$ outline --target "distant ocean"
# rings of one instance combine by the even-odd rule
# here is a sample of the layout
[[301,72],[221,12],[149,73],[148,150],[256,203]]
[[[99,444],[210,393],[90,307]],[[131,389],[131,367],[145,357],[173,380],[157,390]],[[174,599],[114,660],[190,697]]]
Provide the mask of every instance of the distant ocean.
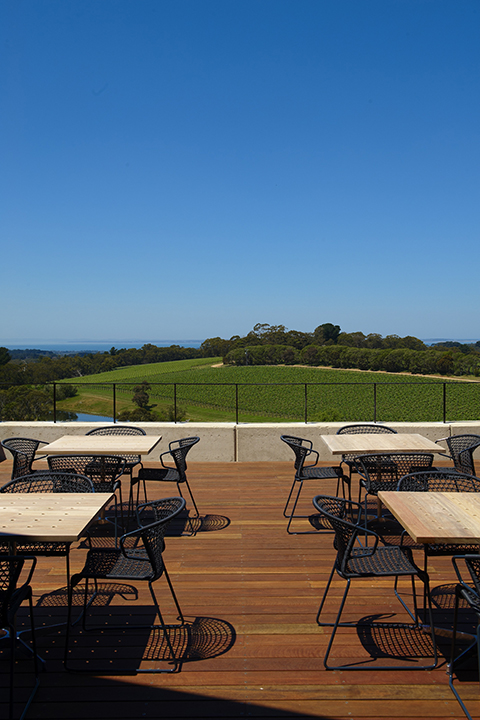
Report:
[[[0,340],[0,347],[5,347],[12,350],[17,349],[32,349],[56,352],[67,352],[71,353],[82,352],[102,352],[109,351],[113,346],[117,349],[141,348],[144,344],[151,344],[160,347],[168,347],[172,345],[178,345],[182,347],[188,347],[199,348],[203,341],[198,339],[194,340],[139,340],[135,341],[129,340],[116,340],[102,341],[80,340],[63,341],[57,340],[49,342],[32,340],[26,341],[8,340]],[[448,341],[453,341],[466,344],[478,342],[478,338],[472,339],[442,338],[429,338],[421,340],[427,345]]]
[[32,349],[56,352],[102,352],[109,351],[113,347],[120,349],[140,348],[146,344],[150,344],[160,347],[168,347],[172,345],[178,345],[182,347],[190,347],[199,348],[203,340],[141,340],[133,341],[121,340],[99,341],[82,340],[62,341],[58,340],[49,342],[32,340],[26,341],[23,340],[19,341],[8,340],[0,340],[0,346],[5,347],[12,350],[17,349]]
[[470,339],[446,338],[431,338],[427,339],[421,339],[426,345],[430,345],[435,343],[446,342],[458,342],[464,344],[470,344],[475,343],[479,340],[478,338]]

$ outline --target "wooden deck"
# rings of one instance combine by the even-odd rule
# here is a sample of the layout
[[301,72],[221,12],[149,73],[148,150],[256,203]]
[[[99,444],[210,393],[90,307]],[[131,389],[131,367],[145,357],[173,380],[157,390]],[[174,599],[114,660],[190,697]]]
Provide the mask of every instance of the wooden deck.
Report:
[[[84,637],[79,628],[74,631],[75,655],[93,667],[97,661],[111,662],[113,675],[66,673],[62,665],[64,629],[39,634],[39,652],[47,661],[39,689],[28,713],[28,718],[117,719],[162,718],[261,718],[314,717],[329,720],[374,718],[379,720],[465,717],[448,686],[444,656],[449,656],[449,640],[441,643],[439,668],[429,672],[417,669],[414,659],[410,671],[376,671],[375,664],[385,664],[392,653],[393,636],[379,634],[375,637],[359,634],[356,628],[341,629],[332,654],[337,662],[372,660],[368,669],[357,671],[325,671],[323,658],[330,633],[329,628],[319,628],[315,621],[319,600],[334,561],[331,533],[287,535],[282,510],[292,478],[292,463],[190,463],[188,476],[203,518],[195,536],[168,536],[165,560],[188,624],[187,630],[175,633],[175,644],[184,660],[180,672],[173,674],[128,674],[144,655],[161,657],[166,649],[145,637],[143,631]],[[33,584],[37,625],[48,624],[66,618],[65,558],[39,558]],[[370,614],[390,620],[404,619],[390,581],[354,581],[344,617],[353,621]],[[102,587],[99,614],[107,612],[121,621],[151,617],[148,589],[138,583],[138,597],[134,597],[134,583],[125,583],[123,588]],[[435,624],[448,627],[452,617],[454,577],[450,558],[430,558],[429,568],[435,601]],[[475,669],[460,676],[457,685],[473,717],[480,718],[479,691]],[[311,499],[317,492],[334,493],[336,481],[313,482],[305,490],[304,513],[312,512]],[[327,614],[332,620],[343,589],[343,581],[337,578]],[[159,600],[165,599],[166,618],[173,622],[171,603],[162,578],[157,582]],[[17,682],[26,686],[30,680],[28,659],[18,662]],[[71,553],[72,571],[82,567],[85,550],[76,546]],[[3,661],[1,717],[6,717],[6,689],[8,665]],[[150,488],[150,496],[176,495],[174,487]],[[0,483],[10,478],[10,463],[0,465]],[[308,520],[300,520],[298,528],[313,529]],[[410,639],[400,633],[396,639],[405,645]],[[19,626],[25,616],[21,610]]]

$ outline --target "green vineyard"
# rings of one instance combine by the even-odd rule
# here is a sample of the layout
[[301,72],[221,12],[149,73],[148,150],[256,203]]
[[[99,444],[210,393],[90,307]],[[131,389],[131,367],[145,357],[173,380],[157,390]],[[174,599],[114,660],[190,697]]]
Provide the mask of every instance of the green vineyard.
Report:
[[133,366],[83,378],[74,378],[65,381],[79,389],[76,396],[58,403],[59,409],[112,416],[114,395],[117,410],[131,406],[134,386],[144,381],[149,383],[150,402],[154,407],[181,406],[188,419],[194,421],[260,422],[305,421],[309,422],[348,421],[418,422],[475,420],[480,414],[480,384],[476,382],[406,375],[291,366],[223,367],[220,357]]

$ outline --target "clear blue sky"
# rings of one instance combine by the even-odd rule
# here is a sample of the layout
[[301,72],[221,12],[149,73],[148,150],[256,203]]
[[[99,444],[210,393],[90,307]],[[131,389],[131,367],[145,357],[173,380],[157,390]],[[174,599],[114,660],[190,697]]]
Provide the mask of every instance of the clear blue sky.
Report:
[[8,339],[179,339],[246,334],[257,321],[308,332],[326,321],[341,325],[342,330],[431,337],[480,338],[479,290],[480,0],[3,0],[0,9],[0,116],[2,279],[1,345]]

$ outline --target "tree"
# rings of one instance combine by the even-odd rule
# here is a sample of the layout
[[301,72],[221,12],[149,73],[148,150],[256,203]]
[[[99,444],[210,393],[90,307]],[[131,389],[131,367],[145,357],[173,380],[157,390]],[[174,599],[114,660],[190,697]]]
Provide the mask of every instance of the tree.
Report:
[[338,338],[338,344],[345,346],[354,347],[360,348],[365,346],[366,336],[360,331],[356,332],[350,333],[341,333]]
[[315,341],[319,344],[336,344],[339,335],[341,331],[340,326],[329,323],[325,323],[318,326],[314,331],[314,335]]
[[35,421],[46,420],[50,418],[52,410],[52,401],[50,393],[44,389],[22,385],[20,386],[14,386],[4,391],[0,391],[0,419],[3,421],[11,420],[12,421]]
[[219,356],[224,357],[228,353],[232,346],[232,341],[223,339],[219,337],[215,337],[213,338],[208,338],[201,344],[200,349],[204,357],[215,357]]
[[366,336],[365,341],[365,348],[378,349],[383,347],[383,339],[381,335],[377,333],[371,333]]
[[134,387],[134,392],[132,400],[138,407],[144,409],[148,409],[149,401],[149,396],[148,392],[151,388],[150,384],[146,381],[143,381],[141,384]]
[[3,365],[7,364],[11,359],[10,353],[9,353],[8,349],[4,347],[0,347],[0,366]]

